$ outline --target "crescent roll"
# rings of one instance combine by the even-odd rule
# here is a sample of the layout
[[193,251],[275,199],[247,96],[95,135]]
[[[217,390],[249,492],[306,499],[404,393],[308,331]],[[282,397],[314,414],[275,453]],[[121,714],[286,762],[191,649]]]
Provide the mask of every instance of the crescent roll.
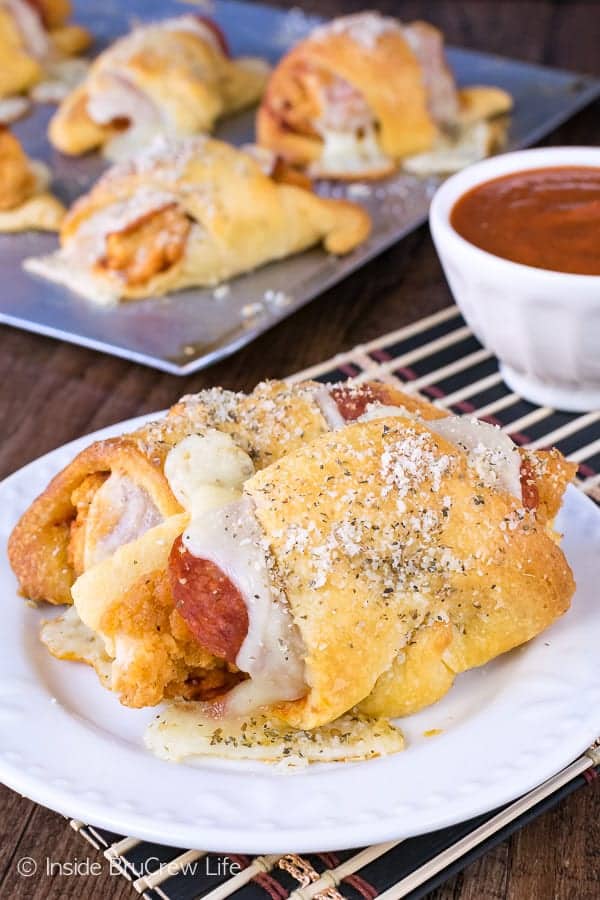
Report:
[[216,24],[204,16],[190,14],[140,26],[105,50],[94,62],[85,81],[66,97],[50,123],[49,136],[52,144],[63,153],[76,155],[100,148],[112,159],[125,158],[143,147],[158,133],[183,137],[212,131],[217,119],[246,107],[259,99],[266,81],[268,68],[262,60],[248,58],[232,59],[224,35]]
[[15,232],[29,230],[41,230],[58,231],[66,209],[48,190],[50,174],[46,166],[40,162],[28,159],[19,142],[10,131],[0,126],[0,232]]
[[419,21],[406,25],[372,11],[342,17],[317,28],[282,59],[272,73],[257,116],[257,141],[292,164],[306,170],[313,176],[338,179],[377,178],[390,174],[403,161],[438,148],[446,150],[450,135],[457,140],[461,131],[484,119],[507,112],[512,104],[510,96],[496,88],[478,87],[459,92],[445,58],[442,34],[433,26]]
[[0,0],[0,99],[27,91],[44,78],[48,65],[63,57],[81,53],[91,44],[91,37],[85,28],[67,23],[71,13],[71,4],[66,0],[37,0],[33,3],[26,0]]
[[160,140],[130,162],[117,164],[101,178],[92,190],[75,203],[61,227],[61,250],[49,257],[29,260],[24,264],[28,270],[66,284],[98,303],[160,295],[191,286],[211,286],[273,260],[280,259],[322,242],[326,250],[334,254],[346,254],[368,237],[371,219],[361,207],[345,201],[321,198],[306,187],[280,181],[278,168],[265,172],[263,159],[219,141],[198,136],[181,142]]

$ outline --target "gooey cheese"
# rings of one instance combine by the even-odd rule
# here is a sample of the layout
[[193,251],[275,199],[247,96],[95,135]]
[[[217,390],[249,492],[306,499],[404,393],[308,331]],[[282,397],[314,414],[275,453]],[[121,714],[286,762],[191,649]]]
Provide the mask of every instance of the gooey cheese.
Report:
[[372,758],[398,752],[404,749],[404,739],[401,731],[385,719],[373,719],[355,712],[349,713],[330,723],[309,731],[295,730],[272,715],[261,715],[217,721],[211,716],[206,704],[195,702],[171,704],[149,724],[144,737],[145,744],[158,757],[176,762],[195,757],[216,757],[237,760],[244,759],[278,764],[283,767],[299,767],[314,763],[342,762]]
[[95,564],[110,556],[121,546],[135,540],[147,531],[160,523],[164,519],[147,491],[125,474],[113,472],[96,492],[90,505],[86,522],[86,533],[84,551],[84,569],[88,569]]
[[87,112],[94,121],[101,125],[110,125],[113,121],[126,119],[129,123],[125,129],[111,138],[103,148],[103,155],[112,162],[124,160],[144,148],[158,132],[165,129],[169,123],[165,122],[157,105],[124,74],[114,73],[105,73],[101,89],[91,91],[87,104]]
[[337,176],[350,176],[358,174],[386,172],[393,167],[393,161],[383,153],[379,145],[374,125],[364,126],[360,131],[345,131],[322,127],[318,129],[323,141],[323,149],[320,159],[310,166],[310,174],[318,177]]
[[226,716],[239,716],[265,705],[299,698],[307,692],[300,639],[284,599],[274,595],[268,565],[267,549],[250,500],[242,494],[244,482],[255,472],[252,460],[228,435],[209,428],[203,435],[190,435],[170,451],[165,464],[165,473],[174,494],[192,518],[182,537],[185,548],[195,557],[207,560],[218,566],[238,589],[246,605],[249,624],[248,631],[236,658],[236,666],[251,677],[228,694],[225,706]]

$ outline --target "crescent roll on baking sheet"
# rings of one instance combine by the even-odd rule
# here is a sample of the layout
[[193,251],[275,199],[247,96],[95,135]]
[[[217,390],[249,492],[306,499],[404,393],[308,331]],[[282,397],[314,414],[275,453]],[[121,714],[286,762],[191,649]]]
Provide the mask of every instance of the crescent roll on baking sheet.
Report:
[[18,232],[28,230],[41,230],[58,231],[65,214],[65,207],[49,192],[50,172],[42,162],[28,159],[19,142],[9,130],[0,126],[0,232]]
[[203,16],[190,14],[136,27],[130,34],[116,41],[95,60],[85,81],[66,97],[50,123],[49,136],[52,144],[63,153],[75,155],[101,148],[111,160],[126,158],[142,148],[157,134],[183,137],[212,131],[217,119],[255,103],[261,96],[269,69],[262,60],[251,58],[232,59],[224,34],[213,21]]
[[89,47],[91,40],[89,32],[80,26],[68,22],[71,12],[70,0],[0,0],[0,98],[9,97],[29,90],[45,78],[49,68],[60,60],[81,53]]
[[[302,444],[364,413],[367,405],[402,404],[426,416],[440,413],[418,398],[405,396],[391,386],[380,384],[330,388],[311,382],[290,387],[277,381],[260,384],[250,395],[214,389],[182,399],[163,420],[144,426],[135,433],[94,443],[72,461],[25,512],[9,540],[9,557],[23,593],[30,600],[69,605],[73,585],[78,578],[78,608],[44,626],[43,639],[53,654],[64,659],[80,659],[94,666],[105,682],[107,668],[114,671],[111,686],[128,706],[154,705],[165,696],[206,696],[216,679],[230,674],[195,641],[189,628],[177,610],[168,575],[168,556],[189,520],[166,472],[166,461],[173,447],[185,458],[188,451],[184,438],[202,436],[206,461],[192,475],[209,503],[228,500],[244,478]],[[221,456],[242,467],[242,474],[231,487],[231,473],[226,470],[209,481],[209,464]]]
[[492,152],[502,141],[502,129],[492,119],[508,112],[513,104],[509,94],[497,88],[476,86],[459,90],[445,58],[442,33],[421,20],[405,25],[396,20],[371,11],[342,17],[316,29],[283,57],[272,73],[257,116],[257,141],[313,176],[337,179],[378,178],[391,174],[401,163],[406,170],[427,174],[453,171]]
[[367,238],[371,221],[362,207],[346,201],[321,198],[295,177],[292,184],[285,180],[286,173],[271,154],[247,152],[210,138],[198,137],[177,141],[158,140],[133,160],[115,165],[100,179],[92,190],[75,203],[61,227],[61,250],[50,256],[25,261],[27,270],[65,284],[94,301],[107,303],[161,295],[191,286],[212,286],[273,260],[281,259],[320,243],[332,254],[346,254]]

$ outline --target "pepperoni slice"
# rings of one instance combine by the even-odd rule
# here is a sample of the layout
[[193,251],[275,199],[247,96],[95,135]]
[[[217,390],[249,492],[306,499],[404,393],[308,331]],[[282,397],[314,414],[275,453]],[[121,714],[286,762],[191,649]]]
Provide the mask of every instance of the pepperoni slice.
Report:
[[212,31],[223,53],[226,57],[231,58],[231,54],[225,34],[216,22],[208,17],[201,14],[195,14],[195,18]]
[[521,459],[520,474],[520,480],[521,486],[523,507],[526,509],[536,510],[539,504],[539,493],[536,481],[534,469],[530,460],[526,457]]
[[368,405],[377,402],[387,405],[397,405],[390,396],[390,392],[387,386],[382,383],[373,382],[354,386],[337,386],[330,389],[330,393],[335,402],[342,417],[347,421],[354,421],[364,414]]
[[180,536],[174,543],[170,553],[168,570],[171,588],[176,607],[199,644],[214,655],[233,664],[249,628],[247,608],[241,593],[219,566],[210,561],[196,557],[187,550]]

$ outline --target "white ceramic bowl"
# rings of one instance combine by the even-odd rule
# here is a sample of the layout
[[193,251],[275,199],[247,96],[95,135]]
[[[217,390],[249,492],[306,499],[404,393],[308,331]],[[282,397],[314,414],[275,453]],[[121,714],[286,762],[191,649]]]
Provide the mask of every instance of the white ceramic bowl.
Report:
[[563,273],[522,265],[488,253],[463,239],[450,224],[450,215],[455,202],[469,189],[488,180],[522,170],[560,166],[600,166],[600,148],[560,147],[534,149],[500,155],[475,164],[449,178],[436,192],[430,209],[430,226],[434,242],[454,297],[466,320],[480,341],[498,356],[503,377],[514,391],[535,403],[571,411],[584,411],[600,408],[600,276]]

